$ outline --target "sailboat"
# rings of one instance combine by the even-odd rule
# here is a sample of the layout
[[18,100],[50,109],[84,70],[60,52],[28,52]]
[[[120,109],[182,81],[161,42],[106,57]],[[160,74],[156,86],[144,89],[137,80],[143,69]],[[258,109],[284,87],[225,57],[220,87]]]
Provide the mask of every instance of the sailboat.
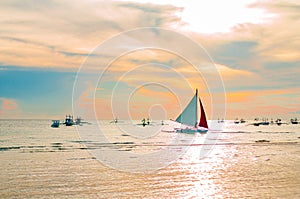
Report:
[[[196,93],[195,94],[187,106],[183,111],[177,118],[175,121],[179,123],[181,123],[183,128],[175,128],[176,132],[187,133],[194,133],[201,132],[203,133],[208,131],[208,126],[206,118],[206,115],[200,97],[198,97],[198,89],[196,89]],[[200,105],[200,114],[201,112],[200,120],[198,120],[199,107],[198,102]]]

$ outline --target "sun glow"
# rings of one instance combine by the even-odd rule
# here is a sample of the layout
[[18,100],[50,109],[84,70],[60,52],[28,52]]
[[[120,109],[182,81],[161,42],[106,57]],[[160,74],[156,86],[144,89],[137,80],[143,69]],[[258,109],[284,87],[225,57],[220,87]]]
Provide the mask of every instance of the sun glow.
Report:
[[247,7],[250,4],[254,2],[250,0],[246,1],[222,1],[213,0],[209,1],[197,1],[189,2],[185,4],[184,9],[180,15],[183,22],[187,23],[186,29],[198,32],[205,33],[225,32],[229,32],[233,27],[239,24],[248,23],[262,23],[265,19],[263,10],[256,9]]
[[185,24],[182,28],[185,30],[193,31],[203,33],[207,33],[228,32],[235,26],[239,24],[248,23],[254,23],[254,24],[266,22],[269,18],[273,17],[264,10],[252,7],[249,6],[257,1],[255,0],[245,0],[241,1],[233,0],[222,1],[218,0],[202,1],[198,1],[166,0],[163,1],[159,0],[135,0],[135,2],[165,5],[171,5],[182,8],[181,12],[177,13],[177,16],[181,18],[182,22]]

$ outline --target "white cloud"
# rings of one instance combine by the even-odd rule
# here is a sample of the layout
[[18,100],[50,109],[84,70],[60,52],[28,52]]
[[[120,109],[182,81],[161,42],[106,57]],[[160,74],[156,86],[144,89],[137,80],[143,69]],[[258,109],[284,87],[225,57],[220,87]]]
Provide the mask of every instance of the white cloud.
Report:
[[248,6],[256,2],[256,0],[245,0],[241,1],[231,0],[222,1],[218,0],[202,1],[196,1],[188,0],[190,1],[174,0],[166,0],[162,1],[158,0],[136,0],[132,2],[147,3],[151,3],[161,5],[173,5],[183,9],[182,10],[178,10],[177,14],[181,19],[185,26],[179,27],[185,30],[198,32],[199,33],[209,33],[226,32],[230,32],[233,27],[239,24],[250,23],[256,24],[263,23],[268,21],[275,16],[270,13],[266,12],[262,9],[257,7]]

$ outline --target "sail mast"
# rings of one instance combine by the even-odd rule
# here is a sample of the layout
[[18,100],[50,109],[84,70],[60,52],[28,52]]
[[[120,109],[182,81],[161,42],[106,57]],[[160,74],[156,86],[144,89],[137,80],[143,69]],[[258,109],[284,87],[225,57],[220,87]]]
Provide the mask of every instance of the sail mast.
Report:
[[196,97],[196,106],[195,107],[196,109],[195,114],[196,112],[195,119],[196,117],[195,122],[196,120],[195,124],[195,127],[197,127],[198,119],[197,121],[198,115],[198,108],[197,103],[198,99],[197,101],[198,97],[198,89],[196,89],[196,95],[195,93]]

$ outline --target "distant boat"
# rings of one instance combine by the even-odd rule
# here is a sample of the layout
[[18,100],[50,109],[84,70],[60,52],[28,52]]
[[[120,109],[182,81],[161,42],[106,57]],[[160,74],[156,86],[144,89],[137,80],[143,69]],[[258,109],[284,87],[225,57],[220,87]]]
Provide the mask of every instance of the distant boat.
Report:
[[147,121],[144,117],[141,121],[142,122],[136,125],[142,125],[144,127],[148,125],[151,125],[150,118],[147,118]]
[[75,124],[73,120],[73,116],[69,115],[66,115],[65,122],[62,124],[65,124],[67,126],[71,126]]
[[115,118],[114,120],[109,123],[118,123],[118,118]]
[[141,121],[141,122],[142,123],[137,125],[142,125],[144,127],[147,125],[146,120],[144,117]]
[[81,125],[82,121],[81,117],[77,117],[75,120],[75,124],[77,125]]
[[224,119],[221,119],[220,121],[219,117],[217,122],[220,123],[224,123]]
[[268,121],[264,121],[259,124],[261,125],[269,125],[269,122]]
[[256,122],[258,123],[253,123],[254,126],[259,126],[260,124],[260,122]]
[[77,117],[74,122],[73,117],[72,115],[66,115],[65,119],[63,123],[59,123],[61,122],[58,120],[52,120],[53,123],[52,123],[51,127],[56,128],[58,128],[60,124],[62,124],[66,126],[81,125],[85,123],[86,124],[91,124],[88,122],[82,121],[82,118],[81,117]]
[[248,124],[249,125],[259,126],[262,125],[269,125],[269,121],[268,123],[265,118],[261,119],[264,121],[259,121],[259,118],[255,118],[254,121],[256,122]]
[[281,120],[282,119],[277,119],[275,122],[276,124],[280,126],[282,124],[283,124]]
[[[196,88],[196,92],[194,96],[187,106],[183,111],[177,118],[175,121],[182,124],[182,125],[186,127],[182,128],[178,128],[174,130],[176,130],[176,132],[185,133],[187,133],[208,132],[208,126],[205,113],[200,97],[198,97],[198,91]],[[198,120],[198,112],[199,114],[198,106],[199,108],[198,103],[200,104],[200,114],[201,112],[200,120]]]
[[60,121],[58,120],[52,120],[53,123],[52,123],[51,127],[54,128],[58,128],[60,124]]
[[237,117],[234,122],[235,124],[239,124],[240,122],[240,121]]
[[259,123],[261,124],[259,125],[269,125],[270,123],[267,118],[262,118],[263,121]]
[[80,125],[87,124],[91,124],[91,123],[84,121],[83,120],[81,117],[76,117],[75,122],[73,122],[73,125]]
[[260,126],[261,125],[277,125],[279,126],[283,124],[287,124],[286,122],[282,122],[282,120],[280,119],[276,119],[274,122],[272,118],[270,122],[269,122],[267,118],[263,118],[263,121],[259,122],[256,120],[255,120],[256,122],[248,125]]
[[240,123],[245,123],[246,121],[244,119],[240,119]]
[[290,120],[291,122],[291,124],[298,124],[299,123],[297,119],[298,118],[295,118]]

